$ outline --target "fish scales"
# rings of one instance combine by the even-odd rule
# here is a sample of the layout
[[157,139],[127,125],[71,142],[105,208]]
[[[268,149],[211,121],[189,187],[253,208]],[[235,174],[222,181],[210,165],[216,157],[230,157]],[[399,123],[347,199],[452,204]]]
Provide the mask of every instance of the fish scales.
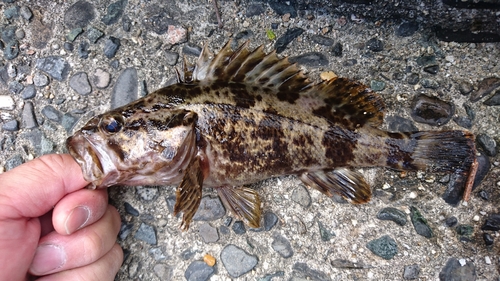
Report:
[[354,203],[364,203],[371,199],[371,189],[356,168],[371,167],[385,167],[401,170],[424,170],[456,173],[465,178],[468,184],[474,176],[475,151],[473,134],[462,131],[435,131],[400,133],[385,132],[378,128],[383,121],[384,104],[380,96],[361,83],[344,78],[337,78],[315,84],[286,59],[279,59],[274,52],[266,54],[261,46],[251,52],[246,43],[234,52],[228,43],[215,57],[205,48],[194,68],[187,65],[178,73],[179,83],[158,90],[137,101],[93,118],[78,132],[67,141],[69,151],[81,166],[85,177],[95,189],[117,184],[134,185],[178,185],[175,213],[184,212],[182,227],[187,228],[200,202],[202,186],[215,188],[226,207],[253,227],[259,226],[261,213],[260,199],[256,191],[245,186],[275,176],[295,174],[308,186],[317,189],[327,195],[340,194]]

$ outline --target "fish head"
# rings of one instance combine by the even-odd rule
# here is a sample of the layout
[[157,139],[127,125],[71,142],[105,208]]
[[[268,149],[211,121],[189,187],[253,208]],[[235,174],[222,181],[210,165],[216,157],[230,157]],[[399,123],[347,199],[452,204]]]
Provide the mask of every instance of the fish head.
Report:
[[135,185],[176,184],[182,177],[182,172],[196,152],[196,136],[195,125],[197,121],[197,113],[182,109],[163,108],[156,110],[138,109],[123,107],[94,117],[84,126],[66,141],[68,151],[82,168],[84,179],[90,182],[89,188],[103,188],[118,184],[129,185]]

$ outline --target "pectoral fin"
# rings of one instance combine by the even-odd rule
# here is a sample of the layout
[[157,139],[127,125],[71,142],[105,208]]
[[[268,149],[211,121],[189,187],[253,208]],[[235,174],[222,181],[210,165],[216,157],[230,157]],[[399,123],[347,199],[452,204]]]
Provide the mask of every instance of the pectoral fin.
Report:
[[331,198],[335,192],[353,203],[367,203],[371,198],[371,188],[360,173],[344,168],[338,168],[334,170],[326,172],[325,171],[305,172],[300,177],[303,183],[318,190]]
[[174,208],[174,215],[176,215],[180,212],[183,212],[183,215],[181,227],[182,230],[187,230],[191,221],[199,206],[201,201],[203,178],[203,173],[200,164],[201,160],[196,156],[190,163],[187,168],[182,181],[177,188],[176,195],[176,202]]
[[225,207],[231,210],[233,214],[239,217],[245,221],[250,227],[256,228],[260,227],[261,214],[262,212],[260,207],[261,203],[258,193],[254,190],[250,188],[244,187],[221,187],[217,189],[218,194],[222,201]]

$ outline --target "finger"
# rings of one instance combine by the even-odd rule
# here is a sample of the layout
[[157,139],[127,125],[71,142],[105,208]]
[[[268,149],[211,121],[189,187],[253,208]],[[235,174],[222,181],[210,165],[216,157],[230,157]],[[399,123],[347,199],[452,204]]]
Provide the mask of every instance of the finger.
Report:
[[108,205],[107,210],[102,218],[93,224],[83,228],[70,235],[61,235],[54,231],[41,239],[30,267],[30,273],[37,275],[43,275],[58,272],[91,264],[99,259],[112,248],[115,243],[120,226],[120,218],[116,209],[112,206]]
[[115,243],[109,252],[108,252],[100,259],[89,265],[60,272],[39,278],[37,281],[64,281],[68,280],[83,281],[92,281],[94,280],[113,281],[123,261],[123,252],[120,246]]
[[83,178],[81,169],[71,156],[67,154],[51,154],[42,156],[0,175],[0,182],[2,183],[0,187],[0,219],[12,219],[38,217],[48,212],[63,197],[67,194],[84,187],[88,184]]
[[99,220],[105,214],[108,204],[108,196],[106,190],[94,190],[82,189],[69,194],[59,201],[53,211],[53,225],[55,230],[60,234],[70,234],[78,230]]

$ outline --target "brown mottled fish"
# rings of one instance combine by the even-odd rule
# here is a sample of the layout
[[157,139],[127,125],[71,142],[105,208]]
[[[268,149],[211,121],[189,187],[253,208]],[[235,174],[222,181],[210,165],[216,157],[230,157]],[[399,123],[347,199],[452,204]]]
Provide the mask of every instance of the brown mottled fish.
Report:
[[465,175],[467,188],[471,187],[475,172],[475,156],[474,135],[464,131],[423,131],[404,133],[390,133],[378,128],[383,121],[384,104],[380,96],[361,83],[344,78],[336,78],[316,84],[311,82],[294,64],[290,64],[286,58],[279,59],[274,52],[266,54],[261,46],[251,52],[245,43],[234,52],[229,42],[215,57],[205,47],[195,66],[186,66],[178,73],[179,83],[158,90],[132,103],[94,117],[67,141],[69,151],[83,169],[84,176],[93,188],[103,188],[114,185],[178,185],[174,213],[184,212],[182,226],[187,229],[200,203],[203,187],[213,187],[226,207],[252,227],[260,226],[261,204],[257,191],[244,186],[272,177],[295,174],[308,186],[317,189],[329,197],[336,193],[355,203],[365,203],[371,199],[371,188],[355,168],[370,167],[386,167],[403,171],[425,170],[433,172],[452,172]]

